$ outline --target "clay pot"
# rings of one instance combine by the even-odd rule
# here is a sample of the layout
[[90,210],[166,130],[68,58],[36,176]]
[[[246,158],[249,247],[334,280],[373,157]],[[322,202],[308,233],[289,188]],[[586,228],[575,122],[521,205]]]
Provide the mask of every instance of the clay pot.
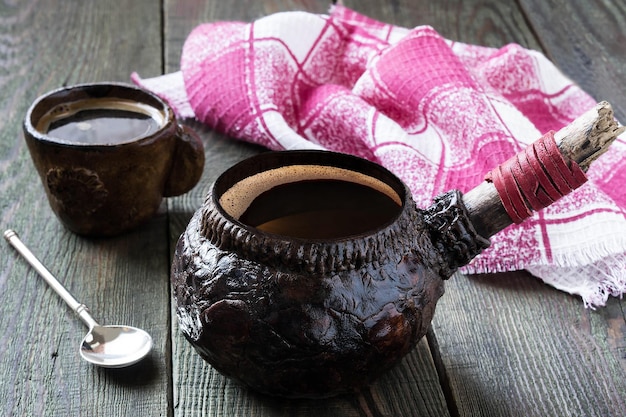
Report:
[[[181,330],[202,357],[222,373],[266,394],[290,397],[323,397],[354,390],[372,381],[406,355],[426,333],[434,313],[437,301],[444,292],[443,281],[487,246],[488,242],[473,231],[457,192],[446,193],[428,212],[417,209],[406,186],[394,175],[380,166],[362,159],[342,154],[314,151],[263,153],[232,167],[217,179],[201,209],[194,215],[178,244],[172,269],[172,280]],[[269,189],[295,182],[302,186],[320,179],[357,182],[380,190],[397,203],[397,210],[378,220],[376,227],[330,238],[304,238],[265,232],[241,220],[243,207]],[[296,201],[274,199],[269,202],[275,215],[299,205]],[[340,197],[316,195],[312,198],[326,208],[349,203]],[[442,222],[446,224],[446,232],[439,230]]]
[[288,397],[325,397],[355,390],[368,384],[403,358],[426,333],[443,290],[443,282],[490,244],[488,238],[514,222],[519,222],[586,182],[585,171],[625,129],[616,123],[610,105],[604,101],[558,132],[550,132],[487,174],[485,181],[463,195],[455,190],[437,197],[430,209],[417,209],[408,189],[397,177],[379,165],[344,154],[319,151],[268,152],[246,160],[225,171],[213,185],[202,207],[195,214],[177,244],[171,275],[180,328],[199,354],[220,372],[266,394]]

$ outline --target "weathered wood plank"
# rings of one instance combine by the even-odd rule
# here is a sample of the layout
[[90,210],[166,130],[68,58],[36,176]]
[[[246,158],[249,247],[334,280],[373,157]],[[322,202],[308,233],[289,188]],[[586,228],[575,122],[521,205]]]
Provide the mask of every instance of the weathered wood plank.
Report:
[[622,1],[589,0],[518,0],[547,54],[563,71],[598,101],[607,100],[613,105],[618,120],[626,120],[626,98],[623,93],[626,76],[626,33],[623,22],[626,18],[626,3]]
[[[190,31],[199,24],[217,20],[240,21],[248,22],[275,12],[294,10],[303,10],[311,12],[322,13],[326,12],[331,2],[322,0],[269,0],[265,1],[243,0],[224,2],[216,1],[194,2],[185,2],[178,0],[165,0],[166,37],[165,42],[166,72],[172,72],[180,69],[180,56],[183,44]],[[154,76],[160,74],[141,74],[145,76]]]
[[623,367],[624,338],[614,335],[609,327],[611,321],[623,322],[623,311],[618,302],[611,302],[608,307],[597,311],[585,309],[579,299],[550,288],[527,273],[520,272],[470,277],[456,276],[450,280],[446,293],[440,302],[433,326],[452,396],[456,399],[460,416],[545,416],[550,415],[575,416],[621,416],[626,408],[626,373]]
[[409,28],[420,25],[430,25],[445,38],[456,41],[493,47],[501,47],[508,43],[513,42],[529,48],[536,49],[540,47],[533,34],[529,29],[516,3],[489,0],[485,1],[474,0],[470,1],[450,0],[438,1],[397,1],[381,2],[376,0],[354,1],[347,0],[342,2],[355,10],[380,20]]
[[169,351],[169,310],[167,220],[164,212],[147,225],[122,237],[101,240],[80,238],[64,229],[51,212],[21,135],[21,121],[29,105],[39,94],[66,84],[108,80],[126,81],[131,70],[159,71],[161,67],[161,18],[159,10],[151,0],[134,1],[119,7],[111,2],[26,1],[5,2],[0,5],[0,106],[3,116],[0,120],[0,228],[15,228],[27,244],[78,299],[90,306],[96,319],[104,323],[128,323],[144,328],[154,336],[155,350],[150,359],[128,370],[109,371],[92,367],[78,357],[78,347],[86,329],[26,263],[2,240],[0,248],[0,416],[102,415],[153,415],[166,414],[170,381],[168,375]]

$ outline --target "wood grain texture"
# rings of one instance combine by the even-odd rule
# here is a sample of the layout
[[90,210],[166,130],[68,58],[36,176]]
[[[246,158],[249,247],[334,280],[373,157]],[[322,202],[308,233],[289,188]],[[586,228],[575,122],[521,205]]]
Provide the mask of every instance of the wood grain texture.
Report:
[[514,42],[529,48],[536,49],[540,47],[536,40],[535,36],[529,29],[521,12],[515,2],[506,2],[490,0],[476,0],[466,1],[456,0],[422,1],[399,0],[382,2],[377,0],[351,1],[344,0],[344,4],[367,15],[380,20],[409,28],[421,25],[430,25],[444,37],[451,40],[499,48],[510,42]]
[[[166,59],[166,72],[172,72],[180,69],[180,58],[183,44],[189,32],[199,24],[217,21],[237,21],[248,22],[270,14],[285,11],[299,10],[320,13],[326,13],[331,1],[315,0],[266,0],[262,1],[246,0],[240,0],[229,2],[210,1],[200,2],[192,2],[180,0],[165,0],[165,19],[166,39],[165,43]],[[144,76],[152,76],[160,74],[147,74]]]
[[612,320],[623,321],[623,311],[617,300],[613,300],[606,309],[599,311],[585,309],[579,299],[552,289],[525,272],[467,277],[459,275],[452,278],[440,303],[433,325],[434,332],[447,378],[460,416],[621,416],[626,408],[626,376],[623,364],[624,341],[623,332],[620,341],[608,336],[613,331],[608,325]]
[[101,240],[81,238],[65,230],[52,214],[22,138],[21,123],[27,108],[38,95],[66,84],[110,80],[127,81],[130,69],[157,71],[161,68],[160,11],[148,0],[131,2],[121,8],[106,2],[25,1],[3,2],[0,6],[0,104],[3,116],[0,120],[0,227],[16,229],[24,241],[77,298],[91,308],[95,317],[104,324],[116,322],[132,324],[149,330],[157,344],[149,360],[127,370],[107,371],[85,364],[78,355],[79,344],[86,331],[82,324],[26,263],[3,240],[0,245],[0,416],[68,416],[117,415],[155,416],[155,410],[167,411],[169,387],[169,307],[167,225],[164,212],[145,226],[123,237]]
[[626,32],[623,27],[626,16],[626,1],[588,0],[518,0],[530,24],[537,35],[548,57],[553,60],[558,67],[598,101],[607,100],[613,105],[618,120],[626,120],[626,98],[623,93],[626,76]]

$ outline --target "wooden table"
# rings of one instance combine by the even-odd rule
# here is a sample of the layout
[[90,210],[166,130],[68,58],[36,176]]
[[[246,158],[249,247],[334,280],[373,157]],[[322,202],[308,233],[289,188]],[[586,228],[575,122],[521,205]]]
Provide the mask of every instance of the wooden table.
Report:
[[[169,270],[173,246],[216,176],[235,162],[258,152],[259,148],[234,141],[195,124],[206,145],[207,167],[199,185],[185,196],[169,199],[155,218],[146,225],[123,236],[107,239],[83,239],[64,229],[51,212],[21,135],[21,121],[30,103],[41,93],[68,84],[105,80],[128,81],[132,70],[148,77],[178,70],[181,47],[188,32],[199,23],[220,20],[251,20],[286,9],[326,13],[330,2],[323,0],[169,0],[98,1],[24,0],[2,2],[0,15],[0,228],[15,228],[34,252],[101,321],[127,323],[147,329],[155,339],[155,350],[147,360],[130,369],[108,370],[92,367],[79,359],[77,348],[86,329],[5,242],[0,243],[0,416],[551,416],[626,416],[626,301],[612,298],[604,309],[585,309],[580,299],[555,290],[523,272],[474,277],[456,276],[448,282],[429,334],[400,365],[360,394],[319,401],[286,401],[257,395],[226,379],[201,360],[179,332],[170,297]],[[623,86],[626,75],[626,7],[623,0],[520,0],[511,3],[498,0],[396,0],[390,1],[356,0],[343,3],[372,17],[406,27],[429,24],[449,39],[498,47],[511,42],[542,51],[595,98],[611,101],[620,120],[626,120],[626,97]]]

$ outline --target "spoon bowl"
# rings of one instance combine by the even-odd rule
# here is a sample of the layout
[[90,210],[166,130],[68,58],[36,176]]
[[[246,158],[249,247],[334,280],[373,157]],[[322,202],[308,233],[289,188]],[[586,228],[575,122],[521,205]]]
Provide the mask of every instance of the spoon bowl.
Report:
[[120,325],[109,325],[105,326],[97,326],[93,327],[83,340],[79,351],[82,358],[88,362],[101,367],[114,368],[118,368],[128,366],[137,363],[149,353],[152,347],[152,338],[144,330],[133,327]]
[[129,366],[138,362],[150,353],[153,344],[151,336],[143,330],[134,327],[122,325],[112,325],[102,326],[97,323],[89,313],[85,305],[77,301],[22,242],[14,230],[6,230],[3,237],[19,252],[50,286],[68,305],[89,329],[89,331],[83,340],[79,351],[82,358],[88,362],[101,367],[110,368],[119,368]]

